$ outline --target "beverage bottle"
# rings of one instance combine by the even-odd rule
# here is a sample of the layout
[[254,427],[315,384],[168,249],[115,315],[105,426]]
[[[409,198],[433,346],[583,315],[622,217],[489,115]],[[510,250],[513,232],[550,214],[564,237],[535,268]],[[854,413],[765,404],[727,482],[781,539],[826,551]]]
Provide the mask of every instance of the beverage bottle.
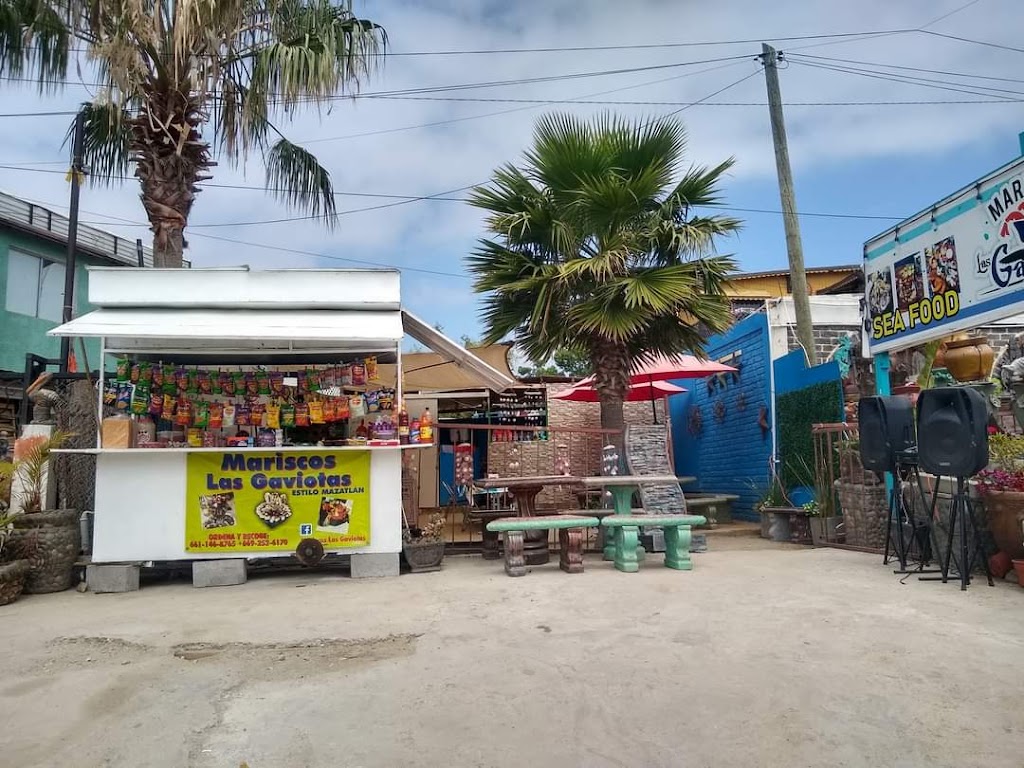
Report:
[[429,443],[433,441],[433,423],[429,407],[425,407],[420,416],[419,422],[420,428],[420,442]]
[[403,401],[398,416],[398,436],[401,444],[410,444],[410,430],[409,415]]
[[360,439],[368,439],[369,435],[369,431],[365,423],[365,419],[360,421],[360,425],[356,428],[356,437]]
[[421,442],[420,424],[419,420],[414,419],[411,424],[409,442],[413,444]]

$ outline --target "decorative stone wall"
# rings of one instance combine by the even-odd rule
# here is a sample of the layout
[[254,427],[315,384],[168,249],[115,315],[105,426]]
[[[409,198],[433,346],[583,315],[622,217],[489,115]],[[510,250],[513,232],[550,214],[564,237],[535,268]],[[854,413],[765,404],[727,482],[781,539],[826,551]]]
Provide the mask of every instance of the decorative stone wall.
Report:
[[841,480],[836,483],[840,507],[842,513],[846,545],[868,548],[883,551],[885,543],[885,532],[888,516],[888,504],[885,484],[868,485],[846,482]]

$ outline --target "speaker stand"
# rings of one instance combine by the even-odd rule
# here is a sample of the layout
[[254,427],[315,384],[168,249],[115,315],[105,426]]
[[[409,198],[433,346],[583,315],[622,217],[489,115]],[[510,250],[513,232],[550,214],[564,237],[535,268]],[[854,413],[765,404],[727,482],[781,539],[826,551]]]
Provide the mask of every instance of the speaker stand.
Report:
[[[889,499],[889,513],[883,563],[888,564],[892,555],[898,559],[900,567],[894,574],[917,574],[942,573],[936,569],[925,569],[931,562],[932,540],[930,520],[918,521],[915,516],[912,505],[907,504],[903,491],[903,483],[909,481],[911,474],[915,478],[922,500],[926,501],[925,491],[916,463],[897,460],[891,471],[894,480]],[[916,543],[917,566],[912,569],[908,567]],[[909,536],[904,526],[910,526]],[[894,527],[896,531],[895,538],[893,534]]]
[[[950,502],[949,527],[945,555],[941,565],[941,577],[922,577],[921,581],[938,580],[947,583],[950,573],[951,564],[956,567],[961,586],[961,591],[965,591],[972,581],[971,572],[974,564],[980,560],[989,586],[994,586],[987,559],[984,555],[980,533],[973,504],[969,495],[967,477],[956,477],[956,491]],[[959,539],[958,554],[954,556],[954,538],[959,529]],[[974,545],[972,552],[971,541]],[[939,477],[936,481],[938,487]]]

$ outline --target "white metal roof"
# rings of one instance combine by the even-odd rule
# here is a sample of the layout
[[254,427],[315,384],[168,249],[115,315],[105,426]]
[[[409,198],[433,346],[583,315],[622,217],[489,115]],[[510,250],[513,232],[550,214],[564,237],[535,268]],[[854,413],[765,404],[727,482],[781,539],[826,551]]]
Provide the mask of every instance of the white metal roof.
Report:
[[490,365],[410,312],[403,310],[402,315],[404,330],[409,335],[446,359],[471,372],[491,389],[499,392],[509,388],[514,384],[513,380]]

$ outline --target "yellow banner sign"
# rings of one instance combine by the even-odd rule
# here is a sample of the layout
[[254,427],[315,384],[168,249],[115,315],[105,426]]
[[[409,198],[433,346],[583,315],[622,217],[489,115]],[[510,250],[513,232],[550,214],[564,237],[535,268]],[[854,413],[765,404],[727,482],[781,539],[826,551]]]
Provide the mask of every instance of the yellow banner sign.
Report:
[[228,451],[192,453],[187,456],[186,552],[245,552],[294,551],[302,539],[317,538],[327,550],[367,546],[370,542],[370,456],[368,451],[333,451],[329,449],[305,452],[267,451]]

